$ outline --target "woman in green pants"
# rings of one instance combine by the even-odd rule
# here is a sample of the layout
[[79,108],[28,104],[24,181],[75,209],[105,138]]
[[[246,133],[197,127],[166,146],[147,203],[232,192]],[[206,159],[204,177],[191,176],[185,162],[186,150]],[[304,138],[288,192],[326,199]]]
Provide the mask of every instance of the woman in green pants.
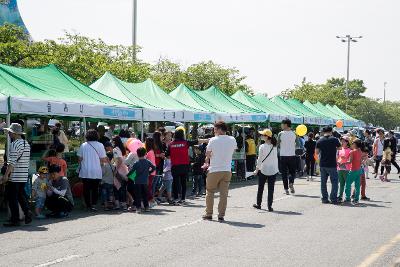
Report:
[[343,136],[341,139],[342,148],[338,151],[338,159],[337,157],[338,165],[338,173],[340,188],[339,187],[338,201],[341,202],[343,201],[343,195],[345,187],[346,180],[351,166],[352,165],[348,163],[351,151],[349,143],[349,139],[347,136]]

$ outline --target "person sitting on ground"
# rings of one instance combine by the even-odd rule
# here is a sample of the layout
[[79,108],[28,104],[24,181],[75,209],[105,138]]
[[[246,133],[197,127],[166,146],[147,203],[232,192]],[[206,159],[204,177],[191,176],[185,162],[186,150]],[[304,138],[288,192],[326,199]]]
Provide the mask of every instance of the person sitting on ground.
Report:
[[45,205],[51,212],[47,217],[55,217],[60,218],[68,216],[68,213],[71,212],[74,205],[74,202],[70,186],[68,179],[60,174],[61,170],[60,166],[56,165],[51,165],[49,168],[49,173],[50,183],[47,190],[47,196],[46,200]]
[[102,170],[103,178],[102,176],[101,188],[102,192],[101,197],[102,195],[102,201],[104,205],[104,209],[107,211],[113,208],[114,206],[114,182],[116,171],[116,167],[111,163],[114,157],[113,152],[108,152],[106,153],[107,157],[107,162],[103,163]]
[[[61,167],[61,170],[60,175],[65,176],[67,176],[67,164],[65,160],[63,158],[63,153],[65,150],[64,144],[60,143],[56,148],[56,150],[52,150],[46,151],[42,158],[42,160],[48,162],[49,166],[53,165],[57,165]],[[47,157],[46,155],[47,153]]]
[[38,176],[34,182],[33,181],[32,190],[32,197],[35,201],[35,208],[36,218],[39,219],[44,219],[47,217],[46,216],[42,214],[43,209],[45,204],[47,188],[49,183],[47,175],[48,175],[48,168],[44,166],[43,166],[39,168],[38,172]]
[[143,202],[145,213],[150,211],[149,207],[148,196],[149,195],[148,188],[148,179],[150,174],[156,170],[156,168],[150,161],[145,158],[147,152],[145,148],[141,148],[137,149],[137,153],[139,160],[133,165],[131,170],[127,177],[129,177],[131,173],[136,172],[135,182],[130,179],[128,181],[128,187],[130,194],[134,196],[134,202],[137,210],[131,209],[132,212],[141,210],[141,203]]

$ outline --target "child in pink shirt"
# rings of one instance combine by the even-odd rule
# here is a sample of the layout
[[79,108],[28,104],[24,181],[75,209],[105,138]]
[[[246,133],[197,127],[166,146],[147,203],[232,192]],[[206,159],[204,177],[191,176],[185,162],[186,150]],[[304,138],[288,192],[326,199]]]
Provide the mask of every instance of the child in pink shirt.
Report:
[[350,170],[351,164],[348,163],[350,155],[351,149],[350,150],[349,140],[347,136],[345,136],[341,138],[341,141],[342,147],[338,152],[337,162],[338,164],[338,174],[340,186],[339,191],[338,197],[338,201],[342,202],[343,200],[343,195],[345,187],[347,176]]

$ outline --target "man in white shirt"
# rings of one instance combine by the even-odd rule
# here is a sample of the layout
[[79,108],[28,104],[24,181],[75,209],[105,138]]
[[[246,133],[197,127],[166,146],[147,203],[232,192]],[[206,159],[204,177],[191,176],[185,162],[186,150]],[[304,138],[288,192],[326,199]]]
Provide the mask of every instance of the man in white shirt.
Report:
[[227,130],[227,126],[224,121],[220,121],[214,124],[214,129],[215,137],[211,138],[206,149],[206,165],[208,165],[208,173],[206,183],[206,188],[207,192],[206,199],[206,213],[203,217],[204,220],[212,220],[214,201],[214,195],[217,190],[220,192],[220,199],[218,207],[218,220],[222,222],[224,219],[227,203],[229,184],[232,176],[231,167],[232,157],[234,152],[237,148],[236,138],[226,135]]
[[[296,134],[292,131],[291,126],[291,120],[286,119],[283,120],[281,125],[282,129],[278,136],[278,142],[280,161],[280,167],[285,191],[288,196],[289,194],[289,187],[292,194],[296,193],[295,192],[294,187],[294,180],[296,176],[296,153],[295,155],[296,148],[296,144],[298,141]],[[289,182],[288,181],[288,171],[290,175]]]

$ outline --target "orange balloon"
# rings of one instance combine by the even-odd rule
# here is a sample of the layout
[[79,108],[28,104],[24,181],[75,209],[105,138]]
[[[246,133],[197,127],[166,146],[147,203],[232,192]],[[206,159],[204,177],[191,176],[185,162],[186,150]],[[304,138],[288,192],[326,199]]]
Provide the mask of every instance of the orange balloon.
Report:
[[343,121],[339,120],[336,122],[336,127],[339,128],[343,128]]

